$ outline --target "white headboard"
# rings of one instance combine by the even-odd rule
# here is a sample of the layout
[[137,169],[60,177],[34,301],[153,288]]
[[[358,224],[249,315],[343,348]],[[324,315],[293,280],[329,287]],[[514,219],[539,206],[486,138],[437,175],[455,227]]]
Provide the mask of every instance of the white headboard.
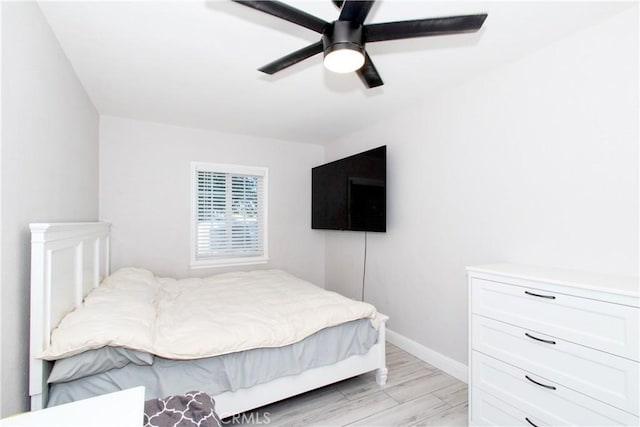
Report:
[[31,410],[41,409],[46,406],[48,395],[47,379],[50,372],[51,363],[36,358],[50,345],[50,334],[65,314],[71,311],[82,303],[84,297],[102,281],[109,273],[109,232],[110,224],[102,222],[89,222],[85,223],[40,223],[30,224],[31,234],[31,292],[29,393],[31,397]]

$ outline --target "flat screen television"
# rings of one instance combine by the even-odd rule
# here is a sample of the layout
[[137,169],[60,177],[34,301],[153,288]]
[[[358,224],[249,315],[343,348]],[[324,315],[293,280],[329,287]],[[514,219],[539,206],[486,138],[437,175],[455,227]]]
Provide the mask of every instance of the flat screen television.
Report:
[[312,229],[320,229],[363,231],[386,232],[386,145],[312,168]]

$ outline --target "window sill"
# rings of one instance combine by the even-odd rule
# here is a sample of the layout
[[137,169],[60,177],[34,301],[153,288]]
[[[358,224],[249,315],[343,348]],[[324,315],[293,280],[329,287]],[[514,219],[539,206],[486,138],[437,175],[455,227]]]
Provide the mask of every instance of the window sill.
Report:
[[266,257],[249,257],[247,258],[230,258],[215,260],[210,260],[192,261],[190,264],[190,269],[197,269],[216,268],[251,265],[266,264],[270,260]]

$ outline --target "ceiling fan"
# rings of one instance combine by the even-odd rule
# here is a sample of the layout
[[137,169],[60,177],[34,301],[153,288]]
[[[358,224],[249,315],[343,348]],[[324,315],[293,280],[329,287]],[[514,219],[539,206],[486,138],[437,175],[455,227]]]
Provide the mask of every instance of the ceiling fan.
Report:
[[341,10],[337,21],[328,22],[279,1],[255,0],[232,0],[238,3],[307,28],[321,34],[321,40],[263,66],[258,70],[268,74],[273,74],[321,52],[324,52],[324,64],[327,69],[339,73],[346,73],[355,71],[366,86],[370,89],[384,84],[365,48],[366,43],[409,38],[475,32],[481,28],[488,14],[467,15],[369,24],[363,24],[375,1],[332,0]]

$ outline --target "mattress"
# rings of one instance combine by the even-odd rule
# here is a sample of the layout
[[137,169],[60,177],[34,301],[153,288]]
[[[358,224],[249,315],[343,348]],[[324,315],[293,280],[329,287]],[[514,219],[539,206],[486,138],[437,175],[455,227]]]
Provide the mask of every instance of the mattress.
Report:
[[213,395],[250,387],[281,377],[298,374],[306,370],[336,363],[351,356],[365,354],[376,343],[378,332],[372,325],[369,319],[359,319],[323,329],[296,343],[281,347],[254,349],[194,360],[176,360],[154,356],[152,365],[144,366],[130,363],[123,367],[67,382],[53,384],[50,389],[48,406],[53,406],[141,385],[145,386],[145,399],[159,398],[192,390],[198,390]]

